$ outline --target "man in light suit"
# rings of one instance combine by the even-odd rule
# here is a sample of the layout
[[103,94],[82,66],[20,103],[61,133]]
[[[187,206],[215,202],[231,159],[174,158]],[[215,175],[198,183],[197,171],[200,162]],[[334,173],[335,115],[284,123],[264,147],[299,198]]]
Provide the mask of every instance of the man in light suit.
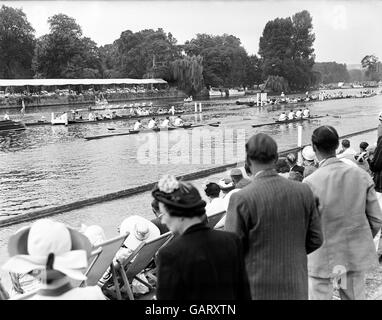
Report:
[[319,163],[319,168],[304,180],[310,187],[319,200],[319,207],[324,235],[324,242],[321,248],[310,254],[308,258],[309,282],[309,293],[310,299],[324,300],[331,299],[333,294],[333,284],[338,285],[341,299],[365,299],[365,271],[376,265],[378,261],[373,241],[373,237],[377,234],[382,224],[382,212],[377,200],[372,179],[366,171],[342,162],[336,156],[336,150],[339,144],[338,134],[332,126],[321,126],[314,131],[312,137],[312,145]]
[[268,135],[260,133],[251,137],[246,144],[247,162],[250,167],[252,182],[231,196],[226,216],[225,230],[237,233],[243,245],[247,272],[249,279],[252,299],[308,299],[308,283],[307,254],[319,248],[322,243],[322,236],[319,218],[315,200],[312,192],[309,187],[301,183],[286,179],[278,174],[274,168],[278,157],[276,142]]

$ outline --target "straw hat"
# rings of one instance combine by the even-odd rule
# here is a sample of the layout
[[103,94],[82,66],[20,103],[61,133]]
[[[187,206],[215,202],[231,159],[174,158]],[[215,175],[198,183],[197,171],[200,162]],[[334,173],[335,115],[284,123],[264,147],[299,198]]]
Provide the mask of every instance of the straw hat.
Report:
[[233,183],[232,179],[228,178],[220,179],[218,184],[222,191],[228,192],[229,191],[233,190],[235,187]]
[[150,221],[144,218],[137,215],[133,215],[123,220],[120,226],[120,234],[123,235],[129,232],[129,236],[125,239],[124,245],[131,250],[135,250],[143,241],[147,242],[160,236],[160,231],[158,227]]
[[76,280],[86,280],[86,277],[81,270],[87,267],[91,251],[91,245],[86,236],[77,231],[66,226],[62,223],[47,219],[41,219],[27,227],[23,227],[10,237],[8,244],[8,251],[11,258],[4,264],[3,269],[12,272],[25,274],[33,270],[46,270],[47,266],[48,260],[52,260],[52,269],[60,272]]
[[307,145],[309,146],[305,146],[302,151],[302,156],[305,160],[309,161],[313,161],[315,158],[315,153],[312,147],[313,146]]

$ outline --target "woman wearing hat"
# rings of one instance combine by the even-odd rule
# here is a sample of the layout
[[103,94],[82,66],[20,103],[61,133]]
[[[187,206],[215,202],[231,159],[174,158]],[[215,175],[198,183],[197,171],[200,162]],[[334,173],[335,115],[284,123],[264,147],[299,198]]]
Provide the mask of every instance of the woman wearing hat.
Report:
[[4,270],[23,274],[30,273],[41,280],[42,284],[40,289],[32,293],[27,293],[14,299],[27,300],[104,300],[105,298],[101,290],[98,286],[88,287],[73,287],[70,279],[82,281],[87,279],[83,273],[88,265],[88,261],[91,251],[91,245],[86,236],[77,231],[65,226],[64,224],[47,219],[41,219],[29,226],[21,229],[11,236],[8,243],[8,250],[11,257],[3,267]]
[[309,145],[304,147],[301,154],[302,154],[304,170],[303,172],[303,176],[304,178],[308,176],[314,172],[318,167],[318,163],[317,165],[316,160],[315,153],[311,145]]
[[152,192],[153,197],[159,201],[159,206],[162,216],[162,220],[171,231],[179,235],[159,251],[157,259],[158,272],[157,295],[158,300],[198,300],[212,299],[233,300],[250,299],[248,280],[244,264],[242,248],[238,237],[232,233],[210,229],[203,221],[206,203],[201,197],[197,189],[192,185],[178,180],[173,176],[165,175],[158,183]]

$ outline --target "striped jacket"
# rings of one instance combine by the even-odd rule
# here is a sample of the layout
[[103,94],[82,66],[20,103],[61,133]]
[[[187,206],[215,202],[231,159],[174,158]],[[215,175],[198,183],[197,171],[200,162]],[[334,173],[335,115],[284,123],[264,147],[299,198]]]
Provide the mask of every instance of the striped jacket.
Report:
[[307,254],[319,248],[322,243],[322,236],[319,217],[313,194],[309,187],[300,182],[292,181],[278,175],[275,170],[266,170],[255,176],[249,185],[231,196],[227,212],[225,230],[236,233],[242,241],[251,291],[252,299],[267,299],[271,300],[284,299],[308,299],[308,285]]

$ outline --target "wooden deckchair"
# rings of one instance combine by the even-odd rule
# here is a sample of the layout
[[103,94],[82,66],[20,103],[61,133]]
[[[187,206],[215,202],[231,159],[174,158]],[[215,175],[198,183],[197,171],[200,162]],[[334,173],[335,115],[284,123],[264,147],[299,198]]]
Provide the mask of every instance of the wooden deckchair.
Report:
[[207,217],[207,224],[210,228],[214,228],[217,223],[221,220],[226,213],[226,211],[222,211],[211,215]]
[[116,272],[113,264],[113,260],[116,254],[123,244],[129,233],[113,238],[109,240],[94,247],[94,251],[101,248],[101,251],[96,259],[94,259],[85,274],[87,276],[87,280],[82,282],[80,286],[96,286],[110,266],[111,271],[113,280],[116,288],[117,298],[121,300],[121,295],[119,290],[119,286],[117,285]]
[[119,269],[123,282],[123,287],[126,291],[130,300],[134,300],[131,284],[134,279],[142,283],[146,286],[151,290],[154,288],[151,285],[136,276],[145,269],[154,258],[158,251],[172,239],[174,235],[170,231],[158,237],[147,242],[142,242],[123,264],[121,264]]

